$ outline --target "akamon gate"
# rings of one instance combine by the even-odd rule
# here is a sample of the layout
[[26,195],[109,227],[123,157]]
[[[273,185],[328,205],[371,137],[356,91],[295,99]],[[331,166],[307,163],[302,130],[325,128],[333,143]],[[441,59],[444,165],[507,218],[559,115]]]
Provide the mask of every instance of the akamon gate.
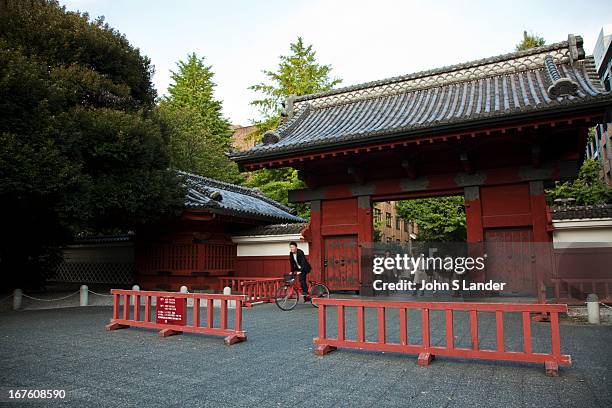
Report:
[[[510,241],[517,230],[519,242],[550,243],[551,237],[544,192],[545,186],[553,181],[575,175],[582,159],[588,128],[602,120],[612,103],[612,94],[604,89],[596,74],[592,57],[585,57],[581,37],[570,35],[567,41],[491,58],[320,93],[288,98],[285,108],[285,119],[278,130],[264,134],[263,143],[246,152],[236,153],[233,157],[242,170],[288,167],[296,168],[308,188],[290,192],[290,201],[311,203],[311,220],[307,232],[311,241],[310,258],[315,275],[334,288],[359,288],[366,293],[371,291],[372,270],[361,263],[373,238],[371,202],[457,194],[464,195],[469,243],[487,245],[495,251],[509,251],[514,267],[493,264],[483,273],[470,275],[470,280],[479,281],[492,276],[510,280],[516,292],[536,293],[548,277],[549,257],[536,251],[518,258]],[[354,281],[353,246],[334,247],[333,242],[356,236],[359,284]]]

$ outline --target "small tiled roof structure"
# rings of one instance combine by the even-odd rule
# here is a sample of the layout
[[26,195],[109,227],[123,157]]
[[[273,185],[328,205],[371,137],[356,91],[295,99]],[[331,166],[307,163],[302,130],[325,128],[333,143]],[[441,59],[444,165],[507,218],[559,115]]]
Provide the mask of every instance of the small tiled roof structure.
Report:
[[564,220],[587,219],[593,219],[612,218],[612,204],[603,204],[599,205],[575,206],[553,208],[551,212],[552,220]]
[[289,98],[285,105],[285,120],[277,130],[265,133],[263,143],[247,151],[231,153],[231,157],[240,164],[250,160],[283,157],[329,148],[430,133],[467,129],[507,120],[531,119],[548,115],[611,105],[612,96],[602,85],[597,75],[592,57],[585,57],[582,37],[570,35],[567,41],[480,60],[338,89],[326,92]]
[[109,244],[126,242],[130,242],[133,238],[133,234],[129,233],[128,234],[106,235],[97,235],[81,237],[76,238],[73,243],[76,244]]
[[266,197],[257,190],[219,181],[189,173],[178,171],[187,188],[184,206],[188,209],[207,210],[213,213],[235,216],[272,222],[305,222],[302,218],[294,215],[292,209]]
[[308,223],[304,222],[298,223],[286,223],[267,225],[259,226],[252,228],[246,229],[233,234],[233,235],[238,236],[258,236],[281,235],[290,235],[299,234],[307,227]]

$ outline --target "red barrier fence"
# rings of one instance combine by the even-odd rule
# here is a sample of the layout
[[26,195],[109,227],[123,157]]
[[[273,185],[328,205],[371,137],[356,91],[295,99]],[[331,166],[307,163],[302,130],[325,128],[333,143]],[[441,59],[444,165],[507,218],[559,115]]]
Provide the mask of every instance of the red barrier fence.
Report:
[[232,289],[232,293],[237,293],[246,296],[245,307],[250,307],[259,303],[270,303],[274,302],[275,296],[278,290],[283,284],[283,278],[220,278],[221,287],[229,287]]
[[[467,303],[441,302],[391,302],[344,299],[320,299],[316,298],[312,301],[319,306],[318,337],[314,339],[315,354],[324,355],[339,347],[347,348],[419,354],[418,365],[428,365],[435,355],[496,360],[507,360],[525,362],[544,362],[547,375],[558,376],[558,364],[571,364],[571,356],[561,354],[558,313],[567,312],[567,305],[549,304]],[[550,313],[551,353],[536,353],[532,351],[531,313]],[[523,351],[506,351],[504,344],[504,315],[507,311],[522,313]],[[496,350],[480,349],[478,334],[478,312],[494,312],[496,321]],[[469,312],[471,348],[455,348],[453,318],[454,311],[464,311]],[[445,346],[431,346],[430,341],[430,310],[440,310],[445,312],[446,342]],[[421,344],[410,344],[408,340],[407,310],[421,310]],[[399,343],[387,342],[385,313],[390,309],[399,309]],[[377,324],[378,332],[377,341],[367,341],[365,337],[365,308],[371,308],[377,310]],[[357,339],[353,340],[346,340],[345,310],[349,307],[356,308],[357,324]],[[338,333],[335,339],[327,336],[326,309],[332,306],[336,308]]]
[[580,278],[576,279],[570,278],[555,278],[550,280],[554,285],[554,294],[557,303],[584,304],[588,295],[592,293],[597,294],[602,303],[612,303],[612,279],[600,278]]
[[239,293],[242,289],[242,283],[248,281],[254,281],[264,279],[270,279],[268,278],[262,278],[254,277],[250,278],[246,277],[220,277],[219,280],[220,284],[220,288],[222,291],[224,287],[230,287],[233,294],[234,293]]
[[[139,327],[155,329],[160,329],[159,335],[163,337],[184,332],[224,336],[226,346],[247,340],[246,332],[242,330],[242,309],[245,297],[241,295],[230,295],[195,293],[163,292],[153,291],[126,290],[113,289],[111,292],[113,296],[113,317],[106,327],[107,331],[130,327]],[[152,310],[159,308],[160,304],[165,302],[163,298],[185,299],[185,309],[179,311],[182,324],[172,324],[158,323],[151,315]],[[228,322],[228,302],[235,302],[234,328],[230,328]],[[214,301],[220,302],[220,321],[217,328],[214,323]],[[191,323],[187,318],[187,299],[193,299]],[[206,301],[206,317],[205,324],[202,323],[200,306]],[[144,314],[141,315],[141,299],[144,306]],[[159,320],[159,310],[156,311],[157,319]],[[155,298],[155,306],[153,306],[152,298]]]

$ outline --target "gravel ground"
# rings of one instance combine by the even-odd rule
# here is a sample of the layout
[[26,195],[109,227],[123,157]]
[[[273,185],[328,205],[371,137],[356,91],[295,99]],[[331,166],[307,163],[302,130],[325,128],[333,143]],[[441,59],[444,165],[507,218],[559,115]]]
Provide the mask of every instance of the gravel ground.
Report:
[[[155,331],[134,328],[109,332],[103,330],[113,311],[108,307],[67,308],[0,313],[0,405],[33,406],[65,405],[79,407],[112,406],[200,406],[213,407],[236,406],[277,407],[288,406],[329,407],[391,406],[458,407],[612,407],[612,326],[588,326],[564,322],[561,327],[562,352],[572,355],[573,365],[562,368],[560,377],[552,378],[544,376],[543,365],[537,364],[438,358],[428,367],[417,367],[415,355],[339,350],[323,357],[314,357],[312,339],[316,334],[316,309],[301,303],[293,312],[282,312],[273,305],[262,305],[244,311],[244,327],[248,334],[248,341],[228,347],[217,337],[187,334],[165,338],[158,337]],[[64,389],[67,397],[62,401],[34,401],[13,403],[7,398],[9,389]],[[521,333],[519,316],[508,315],[504,322],[508,349],[520,349],[521,337],[510,333]],[[483,346],[495,346],[494,318],[484,313],[480,319],[480,341]],[[547,323],[533,323],[534,350],[544,350],[549,341]],[[432,344],[444,344],[444,317],[432,312]],[[469,333],[466,316],[458,314],[455,325],[456,342],[459,346],[467,344]],[[366,336],[370,339],[376,338],[375,313],[366,313]],[[398,338],[396,316],[388,313],[388,339]],[[418,324],[410,325],[419,317],[409,315],[409,336],[412,341],[419,341]],[[347,335],[355,337],[354,316],[347,312]],[[335,333],[333,323],[329,324],[330,333]],[[331,312],[327,321],[335,322]]]

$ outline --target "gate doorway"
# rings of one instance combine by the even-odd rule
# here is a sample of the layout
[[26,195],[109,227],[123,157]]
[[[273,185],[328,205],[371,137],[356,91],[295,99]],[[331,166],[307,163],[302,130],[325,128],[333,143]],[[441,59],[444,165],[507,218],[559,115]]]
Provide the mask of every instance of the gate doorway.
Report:
[[[391,271],[383,272],[378,278],[388,282],[408,281],[420,283],[422,281],[451,285],[454,279],[464,279],[451,268],[445,268],[442,263],[442,259],[467,257],[465,199],[461,194],[444,194],[442,191],[439,195],[422,197],[414,196],[396,196],[397,201],[373,201],[373,226],[374,230],[373,257],[409,257],[418,258],[422,256],[440,261],[433,261],[426,266],[421,266],[418,273],[408,268],[395,268]],[[390,291],[378,291],[378,295],[389,295]]]
[[330,290],[359,290],[361,281],[360,276],[360,268],[357,239],[357,235],[345,235],[343,236],[328,236],[324,238],[323,278]]
[[533,295],[536,291],[535,262],[534,246],[532,230],[529,226],[525,228],[497,228],[485,230],[485,244],[487,257],[486,266],[486,278],[494,281],[507,283],[504,292],[519,295]]

